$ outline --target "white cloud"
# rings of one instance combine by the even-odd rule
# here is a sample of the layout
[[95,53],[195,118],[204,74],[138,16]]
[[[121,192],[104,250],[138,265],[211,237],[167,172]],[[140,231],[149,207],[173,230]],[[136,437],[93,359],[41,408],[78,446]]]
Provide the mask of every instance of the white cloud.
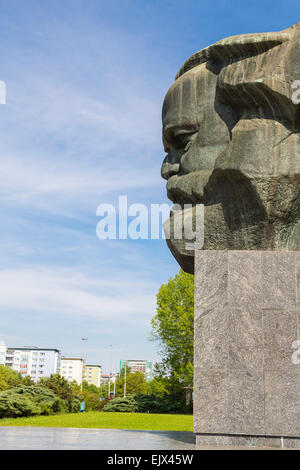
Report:
[[127,280],[113,280],[106,275],[102,277],[89,277],[69,269],[16,269],[0,271],[0,309],[7,309],[36,312],[41,315],[59,312],[62,316],[67,315],[79,315],[91,317],[96,317],[100,320],[108,319],[126,323],[146,323],[153,317],[155,309],[155,299],[153,285],[141,282],[137,279]]
[[[68,164],[61,162],[54,164],[50,161],[40,164],[31,160],[23,154],[22,158],[15,156],[11,156],[6,159],[1,159],[0,166],[0,194],[2,198],[8,201],[12,201],[21,202],[38,206],[41,204],[40,197],[48,198],[60,197],[60,203],[74,201],[74,195],[81,195],[81,201],[89,200],[91,196],[99,196],[117,191],[121,192],[144,187],[150,187],[156,185],[158,181],[154,172],[146,175],[143,169],[127,168],[123,168],[115,169],[99,166],[92,167],[83,163],[81,168],[76,164]],[[49,203],[49,210],[53,205],[56,201],[52,199]]]
[[98,90],[92,95],[90,91],[74,86],[73,82],[60,83],[58,79],[32,75],[25,71],[22,83],[11,83],[13,101],[0,116],[0,125],[4,130],[0,153],[0,196],[2,201],[41,208],[48,211],[61,213],[72,206],[72,213],[76,212],[74,201],[78,204],[78,194],[82,206],[91,199],[108,193],[136,190],[143,187],[155,187],[160,181],[159,175],[160,121],[160,104],[143,89],[130,88],[121,77],[112,85],[114,92],[113,96],[107,96]]

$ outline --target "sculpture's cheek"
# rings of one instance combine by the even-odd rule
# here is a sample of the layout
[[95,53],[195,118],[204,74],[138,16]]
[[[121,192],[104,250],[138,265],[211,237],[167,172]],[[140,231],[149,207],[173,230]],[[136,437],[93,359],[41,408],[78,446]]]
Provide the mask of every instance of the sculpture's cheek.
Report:
[[210,170],[213,171],[216,161],[219,156],[227,147],[228,143],[225,144],[221,143],[219,145],[217,144],[209,146],[194,145],[187,153],[182,156],[180,166],[180,174],[184,174],[196,172],[204,170],[206,171]]

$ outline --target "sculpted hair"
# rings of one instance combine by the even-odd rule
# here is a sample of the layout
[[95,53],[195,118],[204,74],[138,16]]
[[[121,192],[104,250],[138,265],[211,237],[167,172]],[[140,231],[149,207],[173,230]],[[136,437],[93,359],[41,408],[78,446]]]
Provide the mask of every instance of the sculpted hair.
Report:
[[218,75],[217,90],[220,101],[242,112],[246,111],[249,117],[258,117],[258,112],[265,117],[281,121],[294,132],[299,132],[300,122],[300,107],[292,102],[293,89],[292,85],[295,80],[300,80],[300,22],[282,32],[248,34],[229,37],[201,50],[190,57],[182,66],[176,75],[175,80],[190,70],[204,63],[211,70]]

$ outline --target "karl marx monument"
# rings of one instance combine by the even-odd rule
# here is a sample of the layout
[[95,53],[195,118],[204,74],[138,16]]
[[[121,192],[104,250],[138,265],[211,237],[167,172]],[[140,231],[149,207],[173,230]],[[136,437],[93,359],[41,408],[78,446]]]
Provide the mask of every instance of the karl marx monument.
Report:
[[[294,99],[295,87],[300,79],[300,22],[290,28],[280,32],[240,35],[224,39],[198,52],[188,59],[180,69],[164,100],[163,109],[163,143],[167,154],[162,166],[162,175],[167,181],[167,196],[178,205],[191,204],[193,213],[199,204],[204,205],[204,244],[201,250],[187,250],[185,240],[172,237],[167,240],[171,252],[184,270],[195,275],[195,342],[194,423],[197,445],[220,445],[286,447],[300,447],[300,168],[300,100]],[[171,212],[169,223],[174,228],[177,220]]]

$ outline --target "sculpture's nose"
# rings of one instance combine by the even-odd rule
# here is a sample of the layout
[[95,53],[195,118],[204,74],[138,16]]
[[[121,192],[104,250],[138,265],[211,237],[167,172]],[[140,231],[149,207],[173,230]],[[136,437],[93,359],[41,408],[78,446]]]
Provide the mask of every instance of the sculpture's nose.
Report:
[[168,180],[171,176],[178,174],[179,170],[179,165],[178,163],[174,164],[164,163],[162,166],[161,171],[161,175],[164,179]]
[[168,180],[170,177],[179,173],[180,164],[177,162],[172,160],[169,155],[167,155],[163,162],[161,170],[161,175],[164,179]]

